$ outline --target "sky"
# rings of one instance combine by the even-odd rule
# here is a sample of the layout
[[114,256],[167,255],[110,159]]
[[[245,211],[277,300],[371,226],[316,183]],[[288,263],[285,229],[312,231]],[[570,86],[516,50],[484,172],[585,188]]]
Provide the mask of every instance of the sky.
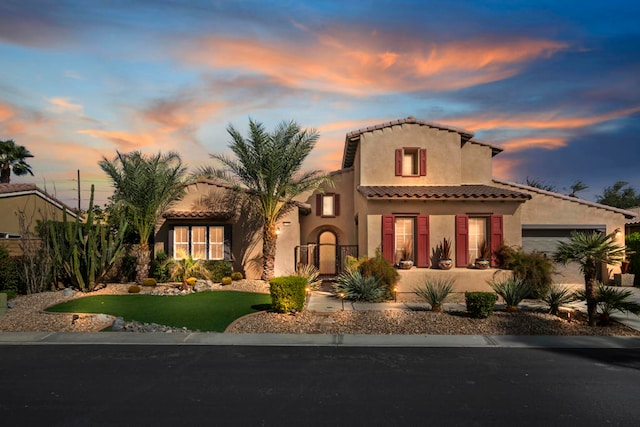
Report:
[[96,202],[103,205],[113,189],[97,162],[134,149],[148,154],[176,150],[190,170],[212,162],[208,154],[227,152],[229,124],[246,134],[249,117],[271,129],[281,122],[293,120],[320,133],[320,138],[304,169],[339,170],[346,132],[408,116],[473,132],[476,139],[505,149],[494,160],[494,177],[522,183],[530,178],[556,187],[558,192],[569,193],[569,186],[579,179],[590,187],[578,195],[592,201],[616,181],[625,181],[640,191],[640,4],[637,0],[411,1],[318,1],[4,0],[0,5],[0,140],[12,139],[36,156],[28,161],[36,176],[12,177],[12,182],[34,182],[73,207],[78,205],[76,173],[79,169],[82,207],[87,208],[91,183],[96,185]]

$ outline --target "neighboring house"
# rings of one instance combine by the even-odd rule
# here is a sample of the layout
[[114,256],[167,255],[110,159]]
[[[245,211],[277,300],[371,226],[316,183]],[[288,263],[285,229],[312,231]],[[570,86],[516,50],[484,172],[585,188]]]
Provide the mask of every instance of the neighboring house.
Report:
[[[632,218],[626,220],[625,227],[625,235],[628,235],[633,233],[640,232],[640,216]],[[635,208],[631,208],[628,210],[638,214],[636,215],[640,215],[640,207],[633,207]]]
[[71,218],[75,218],[76,214],[71,208],[39,188],[34,184],[11,184],[1,183],[0,188],[0,237],[0,243],[7,247],[12,255],[21,255],[19,237],[29,237],[24,235],[35,236],[37,222],[45,219],[52,220],[62,220],[64,209]]
[[[415,265],[410,274],[423,274],[437,262],[435,248],[445,237],[451,239],[455,271],[480,278],[480,272],[466,268],[480,255],[481,245],[486,242],[494,253],[503,244],[521,246],[528,251],[536,249],[551,255],[559,240],[566,239],[573,230],[592,230],[609,233],[619,230],[618,241],[624,243],[625,220],[635,217],[635,213],[531,187],[492,178],[492,158],[502,152],[501,148],[474,139],[471,132],[430,123],[409,117],[350,132],[346,135],[341,169],[332,173],[333,183],[301,199],[300,203],[280,225],[281,232],[277,241],[276,274],[283,274],[294,269],[297,262],[312,263],[319,267],[321,273],[332,276],[340,272],[348,255],[373,256],[378,249],[394,265],[408,248]],[[227,212],[227,202],[214,209],[202,209],[202,197],[213,190],[224,193],[225,188],[210,182],[201,182],[190,187],[187,197],[167,213],[156,237],[157,248],[162,247],[171,254],[183,247],[202,258],[220,257],[220,249],[210,249],[215,245],[225,247],[224,257],[235,260],[236,268],[243,268],[248,277],[258,277],[261,242],[260,230],[241,209]],[[560,270],[559,282],[583,282],[575,267]],[[491,263],[496,268],[499,262],[493,253]]]

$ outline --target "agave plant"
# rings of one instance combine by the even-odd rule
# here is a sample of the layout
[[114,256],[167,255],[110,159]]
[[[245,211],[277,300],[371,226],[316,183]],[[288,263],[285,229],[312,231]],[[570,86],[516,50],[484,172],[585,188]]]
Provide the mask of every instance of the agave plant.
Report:
[[569,288],[562,286],[552,285],[547,292],[541,299],[549,305],[549,313],[557,316],[559,314],[559,310],[560,306],[573,302],[576,298],[574,292]]
[[507,306],[506,308],[508,312],[514,312],[518,311],[518,304],[529,294],[530,290],[529,286],[519,278],[512,277],[507,279],[490,281],[490,285],[493,289],[505,302]]
[[386,290],[379,282],[381,281],[370,275],[363,275],[359,270],[354,271],[346,271],[338,276],[333,286],[335,292],[343,298],[354,301],[374,302],[378,302],[384,299]]
[[296,276],[303,277],[307,280],[308,285],[307,285],[310,290],[317,290],[320,286],[322,284],[322,280],[318,278],[320,274],[318,268],[311,264],[298,264],[296,270],[292,275]]
[[[610,317],[613,312],[618,311],[624,313],[640,314],[640,304],[631,300],[633,294],[630,290],[616,289],[598,282],[596,297],[597,307],[600,313],[600,325],[608,325],[611,321]],[[577,300],[584,301],[587,299],[585,290],[578,290],[575,294]]]
[[421,286],[414,289],[414,292],[419,296],[425,299],[431,306],[434,312],[442,312],[442,305],[446,298],[452,290],[455,280],[453,279],[427,279],[424,285]]

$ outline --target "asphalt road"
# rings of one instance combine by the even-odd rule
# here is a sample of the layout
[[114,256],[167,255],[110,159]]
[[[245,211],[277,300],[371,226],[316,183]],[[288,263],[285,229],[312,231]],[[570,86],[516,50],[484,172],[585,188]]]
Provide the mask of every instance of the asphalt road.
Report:
[[527,426],[560,426],[640,425],[640,350],[623,349],[388,348],[276,347],[78,345],[0,345],[0,425],[112,426],[271,425],[358,425]]

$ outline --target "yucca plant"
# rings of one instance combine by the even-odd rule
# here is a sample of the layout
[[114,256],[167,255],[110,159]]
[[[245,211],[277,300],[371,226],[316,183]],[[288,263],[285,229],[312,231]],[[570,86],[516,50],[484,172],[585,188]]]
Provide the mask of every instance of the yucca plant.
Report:
[[[597,284],[596,299],[597,307],[600,314],[600,325],[609,325],[611,322],[611,314],[617,311],[624,313],[640,314],[640,304],[631,300],[633,294],[630,290],[624,289],[617,289],[598,282]],[[586,291],[581,289],[575,293],[576,299],[582,301],[587,300]]]
[[549,313],[557,316],[559,314],[559,310],[560,306],[573,302],[576,298],[574,294],[571,289],[563,286],[552,285],[547,292],[542,298],[543,301],[549,305]]
[[307,281],[307,285],[310,290],[317,290],[320,286],[322,284],[322,280],[318,278],[320,274],[318,268],[311,264],[298,264],[296,270],[292,275],[305,278]]
[[188,278],[193,277],[206,279],[210,279],[210,273],[203,263],[189,255],[182,254],[182,259],[177,260],[173,259],[169,260],[169,276],[172,281],[180,281],[184,284],[186,284]]
[[452,291],[455,280],[453,279],[427,279],[425,284],[414,289],[414,292],[419,296],[425,299],[431,306],[434,312],[442,312],[442,305],[447,297]]
[[518,304],[529,294],[530,290],[529,286],[519,278],[513,277],[501,280],[495,280],[490,282],[490,285],[493,289],[505,302],[507,306],[506,309],[509,312],[514,312],[518,311]]
[[338,276],[333,286],[335,292],[343,298],[354,301],[375,302],[381,301],[385,298],[386,288],[380,284],[380,281],[373,276],[367,275],[363,275],[359,270],[354,271],[345,271]]

